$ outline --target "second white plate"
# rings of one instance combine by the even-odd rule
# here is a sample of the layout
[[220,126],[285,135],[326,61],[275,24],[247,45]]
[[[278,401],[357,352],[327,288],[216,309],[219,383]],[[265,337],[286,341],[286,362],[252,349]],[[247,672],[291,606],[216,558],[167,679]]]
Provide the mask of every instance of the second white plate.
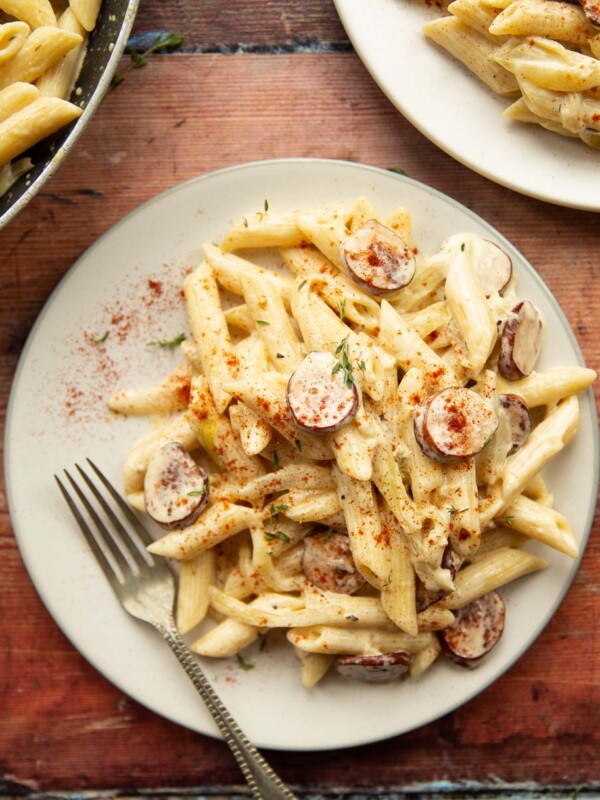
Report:
[[[213,173],[177,187],[142,206],[111,229],[81,257],[53,294],[32,332],[15,378],[7,421],[6,478],[11,516],[20,548],[31,577],[49,611],[80,652],[124,692],[165,717],[205,734],[216,735],[215,725],[167,647],[151,628],[130,618],[119,605],[58,492],[51,475],[89,456],[120,486],[122,462],[132,443],[147,431],[147,422],[108,414],[105,398],[118,388],[149,386],[163,378],[178,361],[178,354],[147,346],[149,341],[171,339],[188,330],[181,294],[181,277],[199,260],[202,242],[220,239],[233,221],[249,211],[262,209],[266,197],[272,210],[319,207],[365,194],[384,214],[402,204],[413,211],[415,244],[424,252],[434,252],[451,233],[472,232],[497,241],[512,255],[521,295],[534,301],[548,322],[548,338],[540,366],[581,364],[580,351],[561,311],[538,275],[499,233],[459,204],[427,187],[382,170],[340,162],[299,160],[256,163]],[[554,613],[579,564],[540,546],[550,567],[506,588],[507,622],[505,635],[488,660],[472,672],[442,661],[417,680],[387,685],[367,685],[330,675],[312,691],[302,688],[296,656],[288,645],[244,654],[256,667],[244,672],[235,660],[202,660],[209,678],[250,739],[265,747],[290,750],[313,750],[346,747],[389,737],[425,724],[470,699],[497,678],[528,648]],[[546,472],[559,511],[568,516],[583,548],[591,523],[597,483],[597,422],[589,394],[582,396],[580,434]]]
[[409,121],[442,150],[480,174],[515,191],[556,204],[588,210],[600,211],[600,153],[576,140],[567,139],[532,125],[527,125],[505,119],[502,114],[508,103],[485,86],[461,64],[426,38],[422,31],[423,23],[442,14],[436,4],[421,0],[334,0],[342,22],[359,56],[379,86]]

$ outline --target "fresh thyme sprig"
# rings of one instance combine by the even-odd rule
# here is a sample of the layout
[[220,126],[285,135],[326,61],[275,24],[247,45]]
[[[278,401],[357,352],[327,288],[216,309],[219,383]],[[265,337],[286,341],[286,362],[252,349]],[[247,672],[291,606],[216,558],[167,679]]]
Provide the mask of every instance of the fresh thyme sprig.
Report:
[[466,508],[459,510],[457,510],[455,506],[453,505],[452,505],[446,508],[451,518],[453,518],[460,514],[462,514],[469,510],[467,506]]
[[281,512],[283,512],[289,509],[289,505],[285,504],[281,504],[277,505],[272,502],[269,507],[269,513],[270,517],[275,517]]
[[278,539],[288,544],[291,540],[289,536],[283,531],[280,530],[275,532],[269,531],[265,531],[265,538],[267,542],[271,542]]
[[130,56],[131,62],[122,73],[115,73],[111,82],[111,87],[115,88],[125,81],[125,74],[132,68],[143,68],[147,63],[146,57],[151,54],[166,50],[170,50],[179,48],[183,41],[183,35],[176,32],[160,33],[151,46],[141,53],[135,48],[131,50]]
[[342,370],[345,385],[349,388],[352,388],[354,384],[353,368],[348,355],[348,337],[345,337],[336,348],[334,355],[341,356],[339,361],[335,365],[332,370],[332,375],[335,375],[338,371]]

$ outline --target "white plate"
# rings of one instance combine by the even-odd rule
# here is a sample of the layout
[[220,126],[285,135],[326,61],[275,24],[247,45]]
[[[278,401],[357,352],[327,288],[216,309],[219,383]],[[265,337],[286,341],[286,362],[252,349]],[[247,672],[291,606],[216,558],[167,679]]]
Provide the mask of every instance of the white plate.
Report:
[[423,23],[443,13],[435,3],[419,0],[334,0],[342,22],[359,56],[379,86],[408,120],[436,145],[462,163],[495,182],[527,195],[561,205],[590,210],[600,210],[600,153],[578,141],[567,139],[534,126],[504,119],[502,112],[510,103],[491,91],[449,54],[428,40],[422,32]]
[[[188,330],[179,294],[181,274],[197,260],[202,242],[220,238],[233,220],[268,201],[272,210],[315,207],[364,194],[385,211],[406,204],[414,214],[416,245],[431,252],[451,233],[470,231],[498,241],[512,255],[522,295],[536,302],[548,321],[548,340],[541,365],[581,364],[580,351],[560,309],[536,273],[499,233],[456,202],[422,185],[378,169],[340,162],[296,160],[251,164],[213,173],[177,187],[145,204],[107,232],[79,260],[50,298],[28,341],[14,382],[7,422],[6,470],[9,504],[19,546],[34,584],[58,624],[83,655],[120,689],[158,713],[198,731],[215,736],[215,727],[172,654],[151,628],[130,618],[119,606],[56,489],[52,474],[90,455],[119,486],[121,463],[131,444],[147,430],[145,421],[108,417],[103,398],[116,388],[157,381],[178,359],[176,354],[147,346],[148,340],[167,339]],[[506,634],[487,662],[472,673],[442,661],[420,679],[381,687],[329,677],[311,692],[301,687],[296,659],[289,647],[247,655],[257,667],[243,672],[234,660],[203,663],[224,701],[252,740],[263,747],[292,750],[338,748],[385,738],[423,725],[471,698],[499,676],[523,653],[550,619],[574,575],[578,564],[547,550],[550,568],[507,589],[508,615]],[[597,426],[594,404],[584,395],[580,434],[547,473],[559,510],[568,516],[583,546],[591,523],[597,479]],[[103,345],[94,344],[107,330],[111,332]]]

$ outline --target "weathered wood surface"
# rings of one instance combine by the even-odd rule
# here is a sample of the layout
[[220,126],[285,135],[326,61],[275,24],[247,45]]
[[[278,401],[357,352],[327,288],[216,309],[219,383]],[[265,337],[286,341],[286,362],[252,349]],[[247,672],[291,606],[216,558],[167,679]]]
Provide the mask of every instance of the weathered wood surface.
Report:
[[[155,58],[144,70],[131,70],[121,88],[111,93],[60,173],[0,237],[0,393],[4,403],[26,334],[51,290],[76,257],[118,219],[145,200],[173,184],[209,170],[249,160],[294,156],[322,156],[397,167],[458,199],[498,227],[535,264],[568,315],[590,366],[600,366],[598,331],[600,316],[600,229],[596,215],[558,208],[517,195],[472,173],[432,146],[391,107],[352,53],[286,55],[177,55]],[[328,754],[272,754],[273,764],[288,782],[303,787],[355,788],[371,795],[376,787],[478,787],[510,784],[570,787],[600,785],[600,604],[598,520],[576,582],[546,632],[510,672],[475,700],[440,721],[405,736],[367,747]],[[0,793],[236,786],[240,777],[224,745],[170,724],[123,696],[89,666],[60,633],[39,600],[21,564],[3,498],[0,525]],[[149,30],[156,24],[150,14],[167,14],[165,3],[149,4]],[[239,1],[232,6],[247,15],[260,4]],[[214,10],[216,3],[178,3],[175,10],[204,5]],[[266,4],[291,9],[295,4]]]
[[133,33],[168,30],[181,32],[184,36],[183,49],[187,51],[212,52],[265,49],[280,50],[309,48],[318,50],[349,48],[348,38],[333,7],[332,0],[230,0],[226,2],[199,0],[143,0]]

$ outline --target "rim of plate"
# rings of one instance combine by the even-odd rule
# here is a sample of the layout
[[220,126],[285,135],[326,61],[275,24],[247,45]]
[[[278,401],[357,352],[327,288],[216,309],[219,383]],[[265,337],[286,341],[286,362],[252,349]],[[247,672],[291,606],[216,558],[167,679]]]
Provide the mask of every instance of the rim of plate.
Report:
[[[51,293],[34,324],[21,354],[11,387],[7,408],[4,441],[4,461],[6,492],[10,518],[18,548],[29,577],[45,607],[58,627],[77,651],[107,680],[145,708],[177,724],[216,739],[221,738],[218,732],[204,731],[181,722],[175,715],[156,711],[148,700],[125,688],[97,663],[94,655],[80,648],[57,618],[58,611],[49,604],[41,587],[33,580],[29,560],[21,548],[18,515],[18,510],[14,506],[12,485],[8,478],[13,408],[23,367],[26,361],[30,347],[49,309],[70,277],[82,267],[88,254],[116,229],[149,206],[159,202],[192,184],[206,183],[222,175],[265,167],[292,164],[327,165],[373,173],[416,186],[438,199],[453,206],[486,228],[524,263],[535,282],[553,306],[580,364],[585,364],[580,347],[568,321],[558,302],[533,266],[507,239],[488,222],[453,198],[419,181],[382,168],[343,160],[312,158],[287,158],[248,162],[212,171],[180,183],[149,199],[128,213],[100,236],[82,253],[67,271]],[[544,622],[531,634],[523,648],[503,663],[490,679],[417,726],[404,730],[401,734],[395,733],[364,736],[348,744],[341,745],[344,749],[369,744],[409,732],[432,722],[466,704],[504,675],[529,649],[550,622],[563,600],[575,577],[586,549],[594,518],[596,502],[591,501],[580,543],[580,551],[560,591],[548,608]],[[598,414],[592,389],[588,388],[585,393],[589,400],[593,426],[593,485],[598,486],[600,475],[600,462]],[[316,747],[307,745],[287,746],[285,751],[296,752],[324,751],[338,749],[339,745],[333,744]],[[280,749],[276,745],[257,742],[257,746],[275,750]]]
[[373,69],[369,54],[359,38],[355,29],[349,20],[349,14],[344,0],[333,0],[337,12],[353,47],[360,59],[363,65],[384,95],[419,132],[441,150],[464,166],[492,182],[518,193],[540,201],[546,202],[562,207],[593,212],[600,212],[600,194],[598,201],[594,204],[577,202],[556,198],[544,192],[537,192],[533,189],[518,184],[505,178],[500,174],[487,169],[485,163],[475,163],[469,159],[467,155],[458,152],[455,147],[442,141],[435,133],[418,122],[407,106],[397,97],[379,74]]

